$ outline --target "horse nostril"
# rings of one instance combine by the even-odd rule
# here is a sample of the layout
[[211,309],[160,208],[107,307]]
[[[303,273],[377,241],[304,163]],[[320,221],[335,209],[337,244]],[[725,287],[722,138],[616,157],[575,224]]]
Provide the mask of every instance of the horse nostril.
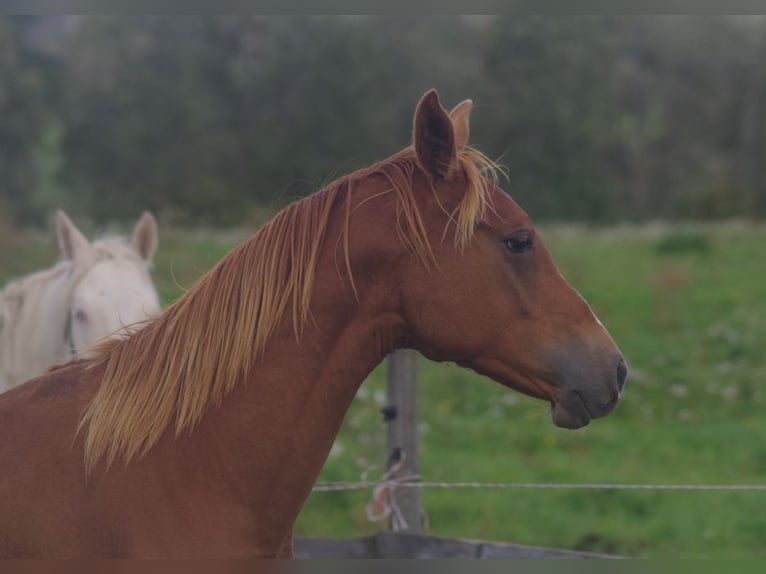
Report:
[[624,359],[621,358],[617,370],[617,378],[618,388],[621,392],[623,389],[627,378],[628,370],[626,365]]

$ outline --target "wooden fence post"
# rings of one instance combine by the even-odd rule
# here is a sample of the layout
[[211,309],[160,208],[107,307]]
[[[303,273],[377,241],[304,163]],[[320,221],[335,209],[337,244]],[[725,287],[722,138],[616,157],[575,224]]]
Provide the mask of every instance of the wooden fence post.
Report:
[[[419,440],[417,394],[417,352],[412,350],[398,350],[387,358],[387,380],[388,406],[383,410],[385,419],[388,424],[387,434],[388,464],[389,469],[399,461],[404,453],[404,464],[390,478],[397,478],[419,476]],[[406,531],[416,533],[421,532],[421,508],[419,488],[406,487],[397,489],[395,495],[396,503],[406,524]]]

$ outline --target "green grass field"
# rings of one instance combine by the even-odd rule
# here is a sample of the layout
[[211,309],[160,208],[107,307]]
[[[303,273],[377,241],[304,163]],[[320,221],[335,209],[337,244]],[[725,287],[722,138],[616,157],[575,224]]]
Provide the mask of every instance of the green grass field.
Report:
[[[587,298],[624,352],[631,370],[623,401],[612,414],[579,431],[557,430],[550,421],[547,405],[506,390],[495,383],[454,366],[420,362],[420,403],[422,427],[421,469],[424,480],[439,481],[694,484],[766,484],[766,228],[732,224],[707,226],[626,228],[591,231],[554,227],[541,230],[565,277]],[[425,489],[422,495],[431,533],[640,556],[747,557],[766,556],[766,492],[701,492]],[[358,480],[362,472],[385,461],[385,430],[378,411],[385,398],[384,369],[378,368],[358,392],[320,481]],[[165,302],[173,299],[245,234],[162,232],[154,277]],[[313,493],[300,517],[295,531],[300,535],[348,537],[374,532],[383,526],[367,522],[363,509],[370,492]],[[0,260],[0,280],[48,265],[55,259],[54,239],[6,236]]]

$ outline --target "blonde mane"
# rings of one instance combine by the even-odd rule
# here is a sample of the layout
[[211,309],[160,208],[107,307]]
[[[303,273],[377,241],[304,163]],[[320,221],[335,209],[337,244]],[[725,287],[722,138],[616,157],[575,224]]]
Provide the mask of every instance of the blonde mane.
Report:
[[[427,265],[434,258],[412,187],[412,179],[418,165],[411,147],[383,161],[339,179],[322,190],[284,208],[249,240],[234,249],[172,306],[125,339],[102,343],[91,366],[105,368],[101,385],[79,425],[86,430],[85,461],[88,472],[104,457],[107,467],[119,458],[127,462],[145,454],[172,423],[177,435],[194,427],[210,404],[218,405],[238,381],[245,379],[253,362],[253,353],[261,357],[267,341],[286,312],[291,313],[296,339],[308,317],[317,263],[333,210],[343,209],[344,224],[342,238],[346,269],[353,288],[349,256],[348,233],[354,184],[375,174],[386,178],[396,196],[400,239]],[[455,227],[455,245],[461,249],[471,241],[476,225],[485,215],[499,167],[480,152],[466,146],[457,157],[466,177],[466,193],[455,210],[447,215]]]

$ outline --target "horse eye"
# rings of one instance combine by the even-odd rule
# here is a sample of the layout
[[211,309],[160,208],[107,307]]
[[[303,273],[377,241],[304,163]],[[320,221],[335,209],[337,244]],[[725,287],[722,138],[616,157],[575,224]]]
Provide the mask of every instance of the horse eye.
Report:
[[533,235],[528,231],[522,230],[503,240],[503,242],[507,249],[513,253],[522,253],[530,250],[533,245]]
[[76,320],[80,322],[87,322],[87,317],[86,313],[82,310],[76,310],[74,314],[75,321]]

